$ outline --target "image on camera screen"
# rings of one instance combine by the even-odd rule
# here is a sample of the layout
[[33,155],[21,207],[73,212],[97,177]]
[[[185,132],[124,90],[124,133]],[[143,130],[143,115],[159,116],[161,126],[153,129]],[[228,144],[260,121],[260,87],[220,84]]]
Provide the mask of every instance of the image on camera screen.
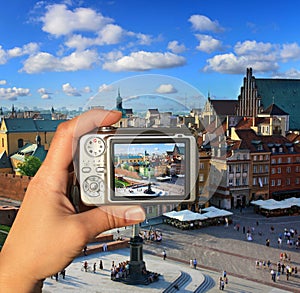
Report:
[[151,143],[147,142],[123,143],[113,143],[113,161],[114,191],[115,201],[119,198],[127,198],[131,199],[144,200],[157,198],[157,200],[170,199],[179,199],[186,198],[187,167],[187,149],[186,142],[176,142],[157,142]]

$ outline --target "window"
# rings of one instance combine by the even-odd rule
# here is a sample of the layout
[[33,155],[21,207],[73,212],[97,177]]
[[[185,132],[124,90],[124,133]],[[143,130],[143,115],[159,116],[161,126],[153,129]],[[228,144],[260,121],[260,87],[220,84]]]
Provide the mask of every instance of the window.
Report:
[[276,168],[272,168],[271,171],[272,174],[275,174],[276,172]]
[[290,178],[287,178],[286,181],[286,185],[290,185],[291,181],[290,182]]
[[200,163],[200,167],[199,165],[200,169],[204,169],[204,163]]
[[204,182],[204,174],[199,174],[199,180],[200,182]]
[[242,185],[245,185],[243,186],[247,185],[247,178],[243,177],[242,180]]
[[281,147],[279,147],[279,152],[282,153],[283,152],[283,148]]
[[257,166],[255,164],[253,167],[253,173],[257,173]]
[[300,180],[299,180],[298,176],[295,180],[295,184],[299,185]]
[[297,172],[298,173],[300,169],[300,167],[298,166],[295,167],[295,172]]
[[257,161],[257,156],[255,154],[253,157],[253,161]]
[[292,162],[291,157],[288,157],[287,159],[287,163],[291,163]]
[[260,161],[264,160],[263,159],[263,155],[260,155],[259,158]]
[[271,180],[271,186],[275,186],[275,180]]
[[278,179],[277,182],[277,186],[280,186],[281,184],[281,179]]
[[257,182],[257,179],[255,178],[253,178],[253,186],[256,186]]
[[291,173],[291,167],[287,167],[286,170],[287,173]]
[[265,171],[266,173],[269,172],[269,166],[267,165],[265,165]]
[[18,148],[19,148],[23,147],[24,143],[23,145],[23,139],[18,139]]
[[4,147],[4,138],[2,138],[2,147]]
[[271,164],[276,164],[276,159],[273,158],[271,161]]
[[233,184],[233,179],[229,179],[229,186],[232,186]]
[[277,168],[277,173],[280,174],[281,174],[281,168],[279,168],[281,167]]
[[278,158],[278,164],[282,163],[282,158]]
[[240,178],[236,178],[236,186],[240,186]]
[[240,165],[236,165],[236,172],[240,172]]

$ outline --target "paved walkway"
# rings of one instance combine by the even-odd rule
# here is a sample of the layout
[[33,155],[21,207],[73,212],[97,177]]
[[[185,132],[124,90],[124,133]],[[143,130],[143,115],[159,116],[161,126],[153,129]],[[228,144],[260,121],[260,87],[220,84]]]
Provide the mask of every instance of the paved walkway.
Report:
[[[126,290],[133,292],[162,292],[179,277],[182,271],[190,275],[190,281],[177,292],[194,292],[204,281],[206,277],[210,277],[215,283],[215,287],[197,292],[219,292],[218,280],[223,270],[228,271],[229,283],[223,292],[250,293],[261,292],[265,293],[290,292],[300,292],[300,276],[293,276],[287,281],[285,275],[281,275],[279,281],[272,283],[269,269],[255,268],[255,260],[270,260],[274,268],[279,259],[279,254],[283,251],[291,255],[291,265],[300,268],[300,251],[283,242],[282,247],[278,247],[277,241],[278,235],[283,233],[284,229],[294,228],[300,231],[300,217],[266,218],[253,213],[253,209],[245,209],[241,215],[239,211],[234,211],[233,224],[228,227],[220,226],[209,227],[197,230],[181,231],[173,227],[163,224],[152,227],[163,232],[163,243],[144,242],[144,258],[148,270],[157,272],[161,274],[160,281],[146,286],[134,286],[121,284],[110,280],[110,269],[112,261],[119,262],[129,259],[129,249],[123,249],[118,251],[104,252],[75,260],[67,269],[67,275],[65,281],[60,277],[58,282],[49,278],[45,282],[43,292],[90,292],[122,292]],[[97,265],[96,273],[81,271],[82,262],[87,259],[91,267],[95,261]],[[246,236],[243,232],[244,225],[246,230],[254,228],[253,241],[247,241]],[[196,257],[199,265],[197,271],[189,267],[189,260]],[[121,234],[130,236],[131,229],[121,229]],[[100,271],[97,266],[101,258],[104,264],[104,270]],[[167,252],[167,260],[163,261],[161,256],[164,248]],[[270,239],[270,247],[265,246],[266,238]],[[240,224],[240,230],[233,229],[235,224]],[[275,228],[271,232],[271,227]]]

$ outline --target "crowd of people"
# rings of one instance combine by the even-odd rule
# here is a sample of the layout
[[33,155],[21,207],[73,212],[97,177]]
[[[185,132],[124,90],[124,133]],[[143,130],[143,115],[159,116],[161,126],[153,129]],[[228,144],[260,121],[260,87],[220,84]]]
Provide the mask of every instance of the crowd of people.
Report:
[[256,260],[255,264],[257,269],[268,269],[270,272],[272,281],[274,282],[279,281],[281,275],[285,275],[287,281],[292,276],[298,277],[298,269],[296,265],[292,265],[291,259],[291,255],[286,253],[287,252],[281,252],[279,255],[279,260],[277,263],[273,263],[269,260],[265,261],[266,260]]
[[118,263],[118,265],[116,265],[114,261],[112,261],[111,272],[111,279],[114,280],[121,278],[126,278],[129,274],[129,260]]
[[146,230],[140,232],[139,235],[145,242],[145,240],[150,241],[161,242],[162,240],[162,232],[152,229],[151,227],[148,231]]

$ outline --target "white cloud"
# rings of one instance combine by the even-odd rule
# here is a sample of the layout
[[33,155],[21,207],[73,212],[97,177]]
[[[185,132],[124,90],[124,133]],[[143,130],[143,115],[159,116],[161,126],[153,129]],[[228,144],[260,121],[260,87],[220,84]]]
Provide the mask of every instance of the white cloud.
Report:
[[7,81],[5,80],[0,80],[0,85],[6,85],[7,83]]
[[206,53],[211,53],[223,49],[222,42],[212,37],[212,36],[200,34],[195,34],[196,38],[200,41],[199,45],[196,48],[200,51],[202,51]]
[[277,70],[279,66],[277,62],[273,60],[267,60],[263,58],[255,58],[255,56],[237,56],[232,53],[227,53],[229,54],[217,55],[207,60],[208,65],[203,68],[204,72],[213,71],[230,74],[243,74],[246,67],[251,67],[257,72],[262,72],[273,71]]
[[95,32],[108,23],[112,22],[112,18],[105,17],[101,14],[89,8],[78,8],[73,11],[68,9],[65,4],[55,4],[47,7],[47,12],[42,19],[44,24],[42,29],[46,32],[56,36],[68,35],[69,34],[76,31],[88,31]]
[[161,84],[156,90],[157,93],[162,94],[167,94],[176,93],[178,92],[176,88],[171,84]]
[[41,99],[46,100],[47,99],[51,99],[51,96],[48,94],[43,94],[42,96],[41,94]]
[[184,44],[179,44],[179,42],[175,40],[174,41],[170,41],[168,44],[168,49],[172,51],[173,53],[178,54],[182,53],[187,50],[186,49],[186,48]]
[[31,74],[33,73],[48,72],[52,71],[57,72],[70,71],[74,71],[90,69],[93,65],[98,62],[98,56],[96,52],[92,50],[87,50],[80,52],[74,52],[67,56],[60,58],[58,58],[48,53],[44,52],[40,52],[35,55],[29,57],[24,63],[24,65],[21,71]]
[[204,31],[209,32],[219,33],[224,31],[224,28],[219,25],[218,21],[213,21],[209,18],[203,15],[193,15],[189,18],[189,22],[191,22],[192,26],[192,27],[194,30],[204,32]]
[[300,59],[300,47],[297,43],[294,43],[290,44],[284,44],[282,45],[282,49],[280,53],[280,54],[284,61],[289,60],[296,60]]
[[234,47],[234,51],[239,55],[243,55],[262,54],[268,54],[274,47],[275,46],[270,43],[266,43],[253,41],[246,40],[248,41],[241,42],[237,42],[237,43]]
[[65,94],[69,96],[81,96],[81,94],[75,87],[71,86],[71,84],[69,83],[64,84],[62,85],[62,89]]
[[113,86],[111,85],[103,84],[99,86],[98,91],[99,92],[110,92],[115,90]]
[[6,63],[8,59],[8,57],[6,52],[3,48],[2,50],[2,46],[0,44],[0,65],[2,65]]
[[14,87],[10,88],[0,88],[0,98],[4,99],[5,100],[17,100],[18,97],[29,96],[30,94],[30,90],[27,88],[21,88]]
[[27,44],[22,47],[16,47],[7,51],[7,53],[10,58],[23,56],[24,55],[31,55],[39,51],[39,45],[36,43],[32,42]]
[[300,71],[294,68],[292,68],[288,70],[287,71],[282,73],[278,73],[275,75],[273,75],[273,78],[281,78],[296,79],[300,79]]
[[49,92],[44,88],[40,88],[37,90],[38,92],[41,96],[41,98],[45,100],[46,99],[51,99],[51,93]]
[[98,36],[94,38],[91,38],[85,37],[79,34],[76,34],[72,36],[67,40],[65,44],[69,47],[71,48],[75,48],[78,50],[83,50],[87,48],[95,45],[99,46],[106,45],[113,45],[119,43],[121,40],[123,35],[123,31],[121,27],[117,25],[109,24],[110,25],[106,25],[103,29],[98,32]]
[[108,61],[103,64],[103,69],[115,72],[124,71],[145,71],[153,69],[158,69],[169,68],[181,66],[185,65],[186,61],[184,57],[176,55],[172,53],[167,52],[167,53],[154,52],[138,51],[139,52],[134,52],[127,56],[122,57],[116,60]]
[[91,93],[92,91],[92,90],[89,86],[85,86],[83,89],[83,92],[86,93]]

